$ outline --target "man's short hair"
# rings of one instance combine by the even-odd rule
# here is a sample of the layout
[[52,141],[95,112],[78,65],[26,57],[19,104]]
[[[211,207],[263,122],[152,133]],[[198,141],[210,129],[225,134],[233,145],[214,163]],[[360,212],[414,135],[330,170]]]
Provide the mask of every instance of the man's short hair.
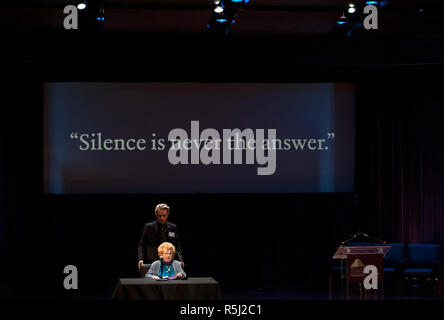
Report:
[[169,214],[170,208],[167,204],[161,203],[162,204],[158,204],[155,208],[155,213],[156,215],[158,211],[161,210],[167,210]]

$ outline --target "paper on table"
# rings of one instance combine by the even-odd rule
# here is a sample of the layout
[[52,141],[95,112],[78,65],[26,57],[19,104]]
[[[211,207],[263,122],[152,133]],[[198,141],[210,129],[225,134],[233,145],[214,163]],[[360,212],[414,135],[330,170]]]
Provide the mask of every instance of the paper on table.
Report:
[[175,274],[174,276],[170,276],[157,279],[156,280],[158,281],[162,281],[173,280],[177,279],[177,277]]

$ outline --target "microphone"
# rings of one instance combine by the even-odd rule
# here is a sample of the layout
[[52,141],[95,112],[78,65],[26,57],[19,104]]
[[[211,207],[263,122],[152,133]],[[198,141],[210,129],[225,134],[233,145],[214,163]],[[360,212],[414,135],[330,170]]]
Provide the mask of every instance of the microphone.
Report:
[[161,266],[160,267],[160,277],[162,280],[163,276],[163,271],[164,259],[163,261],[164,257],[162,256],[161,255],[159,259],[160,259]]

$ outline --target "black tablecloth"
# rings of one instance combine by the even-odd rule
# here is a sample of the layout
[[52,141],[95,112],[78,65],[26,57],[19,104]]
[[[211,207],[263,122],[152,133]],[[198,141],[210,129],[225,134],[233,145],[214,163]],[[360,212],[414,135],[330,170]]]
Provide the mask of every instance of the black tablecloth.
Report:
[[190,278],[183,280],[178,280],[158,281],[146,278],[120,278],[113,293],[113,299],[126,300],[213,300],[220,299],[220,290],[219,283],[215,280],[211,278]]

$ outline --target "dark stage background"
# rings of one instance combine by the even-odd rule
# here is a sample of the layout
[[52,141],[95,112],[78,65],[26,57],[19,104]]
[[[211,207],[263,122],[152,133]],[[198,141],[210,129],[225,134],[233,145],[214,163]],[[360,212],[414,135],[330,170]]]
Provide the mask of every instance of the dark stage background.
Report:
[[[1,279],[4,293],[17,297],[110,297],[118,277],[137,277],[137,246],[144,222],[152,220],[155,203],[166,202],[172,207],[170,220],[179,224],[184,247],[186,267],[190,276],[211,276],[220,281],[223,290],[267,288],[280,289],[298,287],[306,290],[327,288],[327,260],[344,237],[359,230],[389,241],[444,243],[444,188],[442,111],[444,98],[442,87],[443,65],[437,64],[393,65],[408,58],[396,44],[379,43],[386,51],[374,59],[382,64],[372,65],[364,61],[374,44],[348,43],[340,53],[331,44],[306,41],[303,51],[288,51],[291,46],[286,41],[247,39],[222,40],[224,45],[205,39],[186,38],[165,40],[151,52],[145,51],[133,56],[117,49],[110,55],[101,54],[106,49],[137,45],[140,36],[109,38],[105,36],[98,39],[102,46],[88,46],[96,54],[86,65],[75,61],[83,40],[74,37],[71,51],[62,56],[57,54],[70,41],[50,39],[31,55],[22,50],[20,55],[6,54],[2,82],[1,155],[0,211]],[[289,194],[95,195],[43,195],[43,130],[42,89],[44,80],[101,81],[245,81],[305,82],[348,81],[357,83],[356,134],[356,193],[310,194]],[[63,288],[63,266],[73,264],[79,268],[79,291],[67,293]],[[222,46],[223,65],[233,71],[222,74],[210,69],[211,59],[198,54]],[[258,65],[250,61],[226,55],[234,48],[255,56],[265,64]],[[175,49],[184,47],[180,41],[190,41],[180,59],[175,59]],[[358,58],[345,48],[353,49],[358,46],[368,53]],[[247,258],[252,273],[240,273]],[[21,47],[32,46],[34,39],[25,37]],[[353,55],[355,60],[346,64],[340,63]],[[432,41],[431,46],[443,48]]]

